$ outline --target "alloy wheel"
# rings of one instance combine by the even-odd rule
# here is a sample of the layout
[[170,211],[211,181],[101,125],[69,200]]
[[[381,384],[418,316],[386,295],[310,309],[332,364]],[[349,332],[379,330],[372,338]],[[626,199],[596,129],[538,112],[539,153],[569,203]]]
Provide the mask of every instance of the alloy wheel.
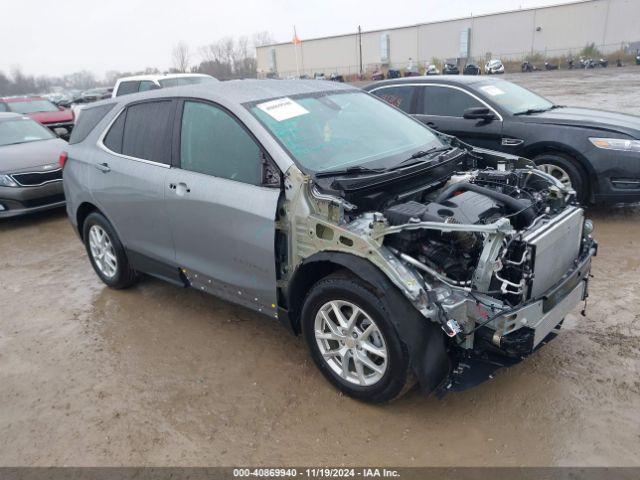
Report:
[[562,168],[556,165],[550,164],[540,164],[536,166],[544,172],[552,176],[558,180],[566,187],[573,190],[571,179],[568,173]]
[[103,275],[110,279],[116,275],[117,269],[117,260],[111,239],[105,230],[100,225],[92,225],[89,231],[89,243],[91,254],[95,264]]
[[324,304],[319,310],[315,318],[314,329],[316,342],[323,359],[332,370],[343,379],[351,383],[361,386],[372,386],[382,379],[387,369],[389,353],[383,334],[371,317],[361,308],[351,302],[339,300],[333,300]]

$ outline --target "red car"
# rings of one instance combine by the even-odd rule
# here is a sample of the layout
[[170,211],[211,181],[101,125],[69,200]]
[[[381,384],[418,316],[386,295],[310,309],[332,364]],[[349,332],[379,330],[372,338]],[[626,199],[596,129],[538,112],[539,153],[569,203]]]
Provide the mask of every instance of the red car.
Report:
[[12,112],[26,115],[47,127],[63,138],[67,140],[74,126],[74,115],[72,110],[57,106],[48,100],[41,97],[6,97],[0,99],[0,112]]

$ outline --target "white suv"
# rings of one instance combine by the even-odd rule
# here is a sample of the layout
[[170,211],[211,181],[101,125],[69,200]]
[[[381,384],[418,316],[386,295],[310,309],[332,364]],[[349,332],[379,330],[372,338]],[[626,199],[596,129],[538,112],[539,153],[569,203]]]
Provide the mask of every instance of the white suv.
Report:
[[205,74],[187,73],[183,74],[160,74],[140,75],[122,78],[117,81],[112,93],[112,98],[123,95],[163,88],[204,83],[218,80],[211,76]]

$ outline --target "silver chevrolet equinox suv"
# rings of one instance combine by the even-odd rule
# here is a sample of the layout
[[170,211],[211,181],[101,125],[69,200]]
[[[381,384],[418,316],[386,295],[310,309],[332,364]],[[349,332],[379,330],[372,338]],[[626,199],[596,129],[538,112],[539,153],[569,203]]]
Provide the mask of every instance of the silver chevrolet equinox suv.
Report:
[[145,273],[184,287],[191,287],[260,312],[304,337],[314,362],[328,380],[348,395],[371,402],[390,401],[418,382],[424,391],[440,393],[467,388],[491,376],[495,369],[514,364],[557,335],[566,315],[587,297],[587,281],[596,245],[591,236],[592,226],[575,200],[575,193],[525,159],[476,148],[433,131],[392,106],[351,86],[321,81],[241,80],[153,91],[100,102],[85,109],[68,148],[62,175],[69,218],[83,241],[92,266],[102,281],[116,290],[131,286]]

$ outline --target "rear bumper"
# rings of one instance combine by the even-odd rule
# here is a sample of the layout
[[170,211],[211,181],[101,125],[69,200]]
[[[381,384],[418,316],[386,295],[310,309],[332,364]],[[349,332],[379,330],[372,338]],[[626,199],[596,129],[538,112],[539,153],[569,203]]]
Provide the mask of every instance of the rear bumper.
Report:
[[0,187],[0,218],[6,218],[18,216],[64,206],[65,202],[62,181],[58,181],[35,187]]

